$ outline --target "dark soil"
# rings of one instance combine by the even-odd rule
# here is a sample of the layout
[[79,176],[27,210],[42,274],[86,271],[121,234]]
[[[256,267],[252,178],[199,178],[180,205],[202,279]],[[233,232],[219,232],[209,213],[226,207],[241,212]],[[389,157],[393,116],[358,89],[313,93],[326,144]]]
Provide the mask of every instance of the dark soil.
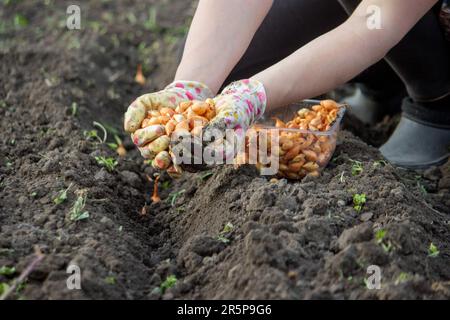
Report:
[[[121,129],[123,112],[134,97],[160,88],[170,81],[175,69],[178,46],[193,10],[193,4],[187,1],[111,1],[81,1],[82,30],[70,31],[65,28],[66,8],[70,3],[48,0],[39,3],[14,1],[0,5],[0,230],[0,266],[16,267],[13,275],[0,275],[0,283],[11,283],[31,262],[36,245],[45,255],[44,260],[32,271],[27,280],[10,298],[43,299],[133,299],[262,298],[295,299],[307,298],[338,299],[450,299],[450,164],[420,172],[405,171],[384,163],[379,152],[346,130],[341,133],[335,156],[320,178],[301,182],[273,181],[260,176],[251,166],[217,168],[209,173],[190,174],[175,182],[162,175],[160,185],[162,202],[153,204],[149,197],[154,184],[147,181],[155,173],[141,158]],[[115,127],[129,151],[122,159],[106,145],[86,138],[83,132],[94,129],[93,120],[108,126],[110,142]],[[387,122],[375,128],[353,129],[372,145],[380,144],[391,124]],[[86,208],[90,218],[76,222],[70,220],[70,210],[80,191],[87,195]],[[381,290],[368,290],[365,284],[368,265],[379,265],[381,273]],[[80,266],[82,290],[68,290],[66,268],[72,264]],[[112,172],[96,163],[95,156],[116,157],[119,164]],[[136,68],[141,62],[148,80],[144,88],[134,82]],[[353,194],[366,194],[367,202],[360,213],[353,208]],[[169,274],[177,277],[177,284],[163,293],[158,288]],[[70,185],[67,200],[60,204],[54,204],[55,196]],[[351,174],[353,159],[361,162],[364,170],[358,175]],[[438,248],[440,254],[431,258],[428,253],[431,242]],[[149,7],[157,12],[157,23],[149,22]],[[387,231],[381,242],[374,237],[379,229]],[[19,13],[29,23],[13,23]],[[221,232],[229,222],[234,226],[227,232]]]

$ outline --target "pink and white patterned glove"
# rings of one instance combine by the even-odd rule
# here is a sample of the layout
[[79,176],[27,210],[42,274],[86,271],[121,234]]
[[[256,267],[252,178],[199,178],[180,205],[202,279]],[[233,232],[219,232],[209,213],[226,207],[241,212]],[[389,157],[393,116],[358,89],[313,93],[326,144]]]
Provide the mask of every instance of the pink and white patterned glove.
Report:
[[175,81],[159,92],[151,93],[143,95],[137,98],[128,108],[124,118],[124,130],[132,134],[131,139],[141,152],[142,156],[148,159],[160,158],[164,161],[169,161],[168,154],[165,150],[168,148],[170,140],[165,134],[164,127],[159,125],[152,125],[141,129],[142,122],[147,117],[147,113],[155,110],[159,111],[163,108],[175,109],[182,101],[200,100],[204,100],[213,96],[211,90],[205,85],[199,82],[193,81]]
[[[217,114],[207,126],[203,130],[201,145],[203,150],[209,150],[206,154],[215,153],[215,159],[229,160],[235,157],[240,144],[244,141],[247,129],[257,121],[264,113],[266,107],[267,101],[265,89],[262,83],[256,80],[249,79],[237,81],[225,87],[221,94],[213,98],[215,105]],[[200,142],[195,142],[188,145],[176,141],[171,150],[176,150],[175,155],[175,159],[177,154],[183,154],[183,161],[177,161],[182,167],[188,171],[197,171],[207,168],[210,164],[205,165],[206,162],[204,158],[200,159],[193,153],[194,145]],[[192,155],[191,160],[186,162],[186,153],[187,149]],[[232,129],[231,141],[226,134],[227,129]],[[217,138],[218,134],[224,139],[210,139],[212,136]],[[205,153],[201,153],[203,158]]]
[[215,118],[211,121],[210,126],[223,127],[227,129],[241,130],[245,131],[259,119],[264,113],[266,107],[267,101],[265,89],[262,83],[256,80],[251,79],[247,79],[234,82],[224,88],[221,94],[214,98],[215,105],[217,114]]

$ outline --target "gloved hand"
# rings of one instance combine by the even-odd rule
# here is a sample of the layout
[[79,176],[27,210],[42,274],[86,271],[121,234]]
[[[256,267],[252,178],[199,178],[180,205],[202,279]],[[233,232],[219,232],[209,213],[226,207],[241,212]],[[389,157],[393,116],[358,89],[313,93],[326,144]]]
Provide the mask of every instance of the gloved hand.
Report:
[[175,109],[182,101],[204,100],[213,96],[211,90],[205,85],[201,83],[193,81],[175,81],[162,90],[158,92],[143,95],[138,98],[129,106],[124,119],[124,125],[125,131],[130,132],[132,140],[139,149],[144,158],[153,160],[153,165],[158,168],[163,169],[167,169],[171,162],[169,154],[166,150],[168,149],[170,138],[166,135],[164,126],[171,114],[171,109]]
[[[263,114],[265,110],[267,102],[266,94],[263,84],[256,80],[249,79],[234,82],[224,88],[221,94],[213,99],[215,106],[217,115],[204,127],[201,141],[194,139],[192,143],[187,144],[182,141],[172,141],[172,149],[176,162],[184,169],[188,171],[196,171],[204,169],[209,165],[204,157],[205,154],[213,155],[214,159],[226,160],[234,158],[240,143],[244,141],[246,130],[258,120]],[[200,143],[205,152],[201,152],[202,159],[199,159],[194,150]],[[232,137],[226,136],[226,129],[232,129],[234,133]],[[215,140],[210,137],[222,136],[224,139]],[[185,157],[188,152],[189,156]]]

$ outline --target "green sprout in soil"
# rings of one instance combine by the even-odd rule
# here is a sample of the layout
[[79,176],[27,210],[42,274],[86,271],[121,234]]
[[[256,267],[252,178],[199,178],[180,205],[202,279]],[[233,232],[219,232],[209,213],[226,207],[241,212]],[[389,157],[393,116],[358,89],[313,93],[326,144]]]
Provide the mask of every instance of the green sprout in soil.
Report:
[[16,272],[16,271],[15,267],[11,267],[3,266],[0,269],[0,275],[5,276],[11,276],[15,274]]
[[5,282],[0,282],[0,296],[1,296],[6,292],[9,290],[10,286]]
[[83,131],[83,134],[86,140],[91,141],[96,140],[101,143],[102,143],[102,139],[98,136],[98,131],[94,129],[92,130],[87,130]]
[[96,127],[100,129],[103,133],[103,138],[100,137],[98,131],[95,129],[89,130],[85,130],[83,133],[84,136],[86,140],[91,141],[95,141],[101,143],[105,143],[107,139],[107,131],[105,127],[100,123],[94,120],[93,125]]
[[89,218],[89,212],[84,210],[86,202],[87,196],[85,193],[80,193],[78,197],[74,203],[71,209],[69,217],[71,221],[77,221],[84,220],[88,218]]
[[14,26],[17,28],[22,28],[27,26],[29,22],[28,23],[28,19],[24,16],[20,14],[15,14],[14,19]]
[[93,125],[101,130],[103,133],[102,143],[105,143],[107,139],[108,135],[107,131],[105,127],[105,126],[100,123],[96,121],[93,121]]
[[424,186],[425,185],[421,184],[418,180],[417,184],[419,189],[423,195],[427,195],[428,193],[428,192]]
[[373,166],[376,167],[381,167],[379,166],[383,167],[387,165],[387,161],[383,160],[376,160],[375,162],[374,160]]
[[377,242],[377,244],[381,245],[383,249],[386,253],[390,251],[392,248],[392,244],[390,241],[386,242],[385,239],[387,232],[385,229],[379,229],[375,234],[375,238]]
[[362,284],[363,284],[365,288],[368,288],[368,285],[369,283],[367,278],[363,278],[362,280]]
[[366,195],[364,194],[354,194],[353,196],[353,200],[354,208],[358,213],[362,211],[362,209],[364,206],[366,202]]
[[428,256],[434,258],[438,256],[440,252],[437,247],[437,246],[432,243],[430,243],[430,245],[428,249]]
[[228,244],[230,241],[231,240],[222,235],[219,235],[217,238],[217,240],[225,244]]
[[17,286],[16,290],[16,294],[19,295],[24,291],[27,285],[27,283],[25,282],[20,282]]
[[60,190],[58,194],[53,200],[54,203],[58,205],[64,202],[67,198],[67,193],[71,187],[72,185],[71,183],[68,188],[63,190]]
[[105,158],[107,157],[100,156],[96,156],[95,159],[99,165],[104,166],[108,171],[112,172],[118,164],[117,160],[111,157]]
[[417,185],[417,186],[420,191],[424,196],[428,194],[428,192],[424,185],[422,183],[422,177],[419,175],[415,177]]
[[172,208],[174,206],[178,197],[184,193],[187,190],[183,189],[182,190],[175,192],[170,193],[167,199],[167,202],[171,204]]
[[162,182],[161,187],[163,190],[167,190],[169,189],[171,184],[170,180],[165,180],[167,181]]
[[231,240],[222,235],[219,235],[217,238],[217,240],[225,244],[228,244],[230,241]]
[[345,183],[345,171],[342,171],[340,175],[339,174],[339,179],[340,183]]
[[78,107],[77,103],[76,102],[72,102],[71,107],[71,116],[74,117],[77,115]]
[[381,244],[383,249],[386,253],[390,252],[392,248],[392,245],[390,241],[387,244],[383,243]]
[[352,176],[355,176],[361,174],[363,171],[363,167],[362,162],[354,160],[351,160],[352,164],[351,172]]
[[106,124],[101,124],[97,122],[93,123],[96,124],[99,128],[101,127],[104,132],[104,141],[106,141],[107,137],[108,134],[114,137],[114,142],[110,142],[106,145],[112,150],[117,152],[120,156],[124,156],[126,154],[126,150],[123,144],[123,142],[119,135],[119,131],[114,126]]
[[419,187],[420,193],[421,191],[423,195],[429,194],[428,193],[428,192],[424,185],[419,182],[417,182],[417,186]]
[[11,286],[15,286],[15,290],[14,291],[17,297],[15,298],[18,300],[23,300],[26,298],[22,296],[22,294],[25,289],[27,284],[25,280],[16,284],[13,281],[11,285],[5,282],[0,282],[0,300],[2,300],[6,299],[6,298],[5,294],[10,291],[11,291]]
[[223,234],[230,233],[234,228],[233,224],[229,222],[224,226],[224,227],[222,231],[220,232]]
[[411,279],[411,275],[410,274],[405,272],[401,272],[397,277],[394,283],[396,285],[398,285],[406,282],[410,280]]
[[201,180],[206,180],[213,175],[213,172],[212,171],[208,171],[204,173],[199,177],[200,179]]
[[160,28],[157,22],[157,11],[155,7],[151,7],[148,12],[148,18],[146,22],[145,20],[144,27],[148,30],[154,32],[158,32]]
[[[45,127],[40,130],[40,135],[45,136],[43,135],[49,134],[53,134],[57,131],[56,130],[55,128],[47,128]],[[42,153],[37,153],[40,155],[42,155]]]
[[386,235],[387,231],[385,229],[381,229],[376,232],[375,236],[377,243],[377,244],[381,244],[383,241]]
[[107,143],[107,145],[111,150],[115,151],[120,147],[118,146],[122,145],[122,141],[119,136],[115,134],[114,136],[115,142],[113,143]]
[[113,276],[109,276],[105,278],[105,283],[106,283],[110,285],[115,285],[116,283],[116,278]]
[[164,294],[166,290],[173,287],[177,283],[177,279],[175,275],[169,275],[165,280],[160,286],[160,288],[159,288],[162,294]]
[[177,35],[170,33],[166,33],[163,38],[164,42],[165,43],[170,46],[172,46],[177,43],[177,42],[179,38]]
[[224,226],[224,227],[222,231],[219,234],[217,238],[217,240],[222,242],[226,244],[230,242],[230,239],[227,237],[231,232],[234,228],[233,224],[229,222]]
[[60,83],[60,79],[59,78],[52,75],[48,75],[50,76],[44,79],[46,85],[50,88],[55,86]]
[[96,21],[89,21],[88,24],[89,27],[94,33],[102,35],[106,33],[106,31],[104,27],[100,22]]
[[184,213],[186,210],[185,206],[183,205],[175,209],[177,213]]
[[104,124],[102,125],[107,132],[109,134],[113,136],[115,135],[119,135],[120,133],[118,129],[112,125],[108,124]]
[[368,289],[370,289],[369,284],[369,282],[367,278],[364,278],[363,281],[364,287]]

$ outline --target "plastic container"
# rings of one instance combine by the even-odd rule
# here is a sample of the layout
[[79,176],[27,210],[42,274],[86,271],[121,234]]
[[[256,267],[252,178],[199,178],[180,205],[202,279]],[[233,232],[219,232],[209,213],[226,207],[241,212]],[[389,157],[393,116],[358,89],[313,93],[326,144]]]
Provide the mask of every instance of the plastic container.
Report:
[[[287,107],[277,109],[267,113],[253,128],[259,133],[266,131],[264,138],[268,146],[268,151],[274,159],[278,160],[278,167],[275,175],[281,178],[286,178],[296,180],[301,179],[308,175],[313,176],[319,176],[321,171],[326,167],[332,156],[335,150],[337,137],[344,114],[346,109],[345,105],[337,104],[338,107],[335,120],[329,126],[328,130],[324,131],[320,131],[300,129],[280,128],[275,126],[274,116],[284,122],[288,122],[297,117],[297,112],[304,108],[311,109],[316,105],[320,105],[321,101],[317,100],[305,100],[301,102],[293,104]],[[265,169],[273,167],[273,163],[268,163],[264,164],[259,162],[256,164],[262,174],[267,175],[270,171]],[[271,140],[275,133],[279,137],[275,140]],[[261,134],[258,143],[261,144]]]

